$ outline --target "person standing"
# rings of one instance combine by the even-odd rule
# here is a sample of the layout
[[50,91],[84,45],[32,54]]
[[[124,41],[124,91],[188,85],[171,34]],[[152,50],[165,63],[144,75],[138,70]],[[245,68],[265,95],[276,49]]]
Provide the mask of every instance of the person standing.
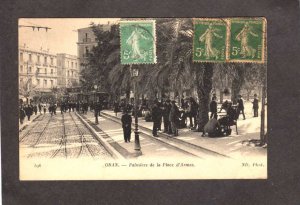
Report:
[[237,105],[238,103],[237,108],[238,119],[241,111],[242,111],[244,121],[246,118],[245,119],[244,108],[244,103],[242,97],[241,99],[241,95],[238,95]]
[[178,131],[176,123],[177,123],[178,118],[179,110],[175,103],[175,101],[174,99],[171,103],[171,108],[169,116],[169,120],[171,125],[172,134],[175,136],[178,136]]
[[215,119],[217,119],[217,106],[216,97],[213,97],[211,102],[210,105],[210,111],[211,113],[210,118],[211,120],[214,116]]
[[95,120],[95,124],[99,124],[98,121],[98,117],[101,110],[101,106],[100,102],[96,102],[94,105],[94,112]]
[[25,111],[28,121],[30,121],[30,118],[33,113],[33,109],[31,105],[27,105],[25,108]]
[[46,112],[46,104],[44,104],[43,107],[44,115]]
[[116,100],[114,103],[114,110],[116,118],[117,116],[117,112],[118,114],[120,107],[119,109],[119,104]]
[[125,111],[124,109],[123,114],[121,118],[122,126],[123,130],[124,138],[125,143],[130,142],[131,136],[131,128],[132,120],[131,116],[126,109]]
[[157,132],[158,128],[159,130],[159,126],[161,115],[160,111],[161,112],[158,106],[158,102],[155,102],[153,107],[152,110],[152,114],[153,126],[152,133],[154,137],[158,137]]
[[168,98],[164,104],[163,109],[163,117],[164,129],[164,133],[169,133],[169,134],[171,133],[171,129],[170,125],[169,116],[171,108],[170,101]]
[[21,105],[19,109],[19,112],[20,124],[23,124],[24,122],[24,121],[26,114],[24,110],[23,105]]
[[39,112],[41,115],[42,107],[40,103],[39,102],[38,107]]
[[254,94],[254,99],[252,103],[253,105],[254,117],[258,117],[258,113],[259,105],[258,106],[259,103],[257,98],[257,94]]

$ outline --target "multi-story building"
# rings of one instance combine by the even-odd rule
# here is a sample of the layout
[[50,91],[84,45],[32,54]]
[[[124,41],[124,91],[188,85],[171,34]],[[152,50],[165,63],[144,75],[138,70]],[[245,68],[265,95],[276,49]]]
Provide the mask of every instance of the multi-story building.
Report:
[[59,87],[73,87],[79,85],[79,61],[77,57],[77,56],[67,54],[63,53],[59,53],[61,54],[57,54],[57,75],[58,79],[57,83]]
[[57,87],[57,72],[56,55],[51,53],[47,50],[39,49],[41,50],[34,50],[27,48],[26,45],[19,47],[19,87],[24,88],[25,92],[29,92],[29,90],[33,90],[43,92],[51,92],[51,88]]
[[[92,51],[93,47],[97,45],[96,37],[94,34],[92,27],[86,27],[88,28],[84,28],[78,29],[78,33],[77,52],[79,60],[80,66],[80,71],[85,68],[87,61],[86,62],[88,53]],[[111,24],[105,24],[103,25],[99,25],[99,28],[104,31],[107,31],[111,29]]]

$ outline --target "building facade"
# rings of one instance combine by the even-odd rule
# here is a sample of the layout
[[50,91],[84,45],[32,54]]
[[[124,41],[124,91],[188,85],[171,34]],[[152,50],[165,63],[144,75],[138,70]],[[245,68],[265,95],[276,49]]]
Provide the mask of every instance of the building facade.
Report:
[[51,88],[57,87],[57,60],[56,55],[51,53],[47,50],[39,49],[41,50],[34,50],[27,48],[25,44],[24,46],[19,48],[19,86],[22,92],[22,88],[24,92],[29,92],[33,90],[43,92],[51,92]]
[[[77,30],[78,32],[77,53],[79,60],[80,67],[80,71],[84,69],[86,66],[87,62],[87,58],[88,54],[92,51],[93,47],[97,45],[97,42],[96,37],[94,34],[92,27],[88,27],[86,28],[82,28]],[[109,31],[111,28],[111,24],[105,24],[103,25],[98,25],[99,28],[104,31]]]
[[80,65],[77,56],[67,54],[63,53],[58,53],[60,54],[57,54],[57,80],[58,87],[65,87],[69,88],[71,87],[78,86],[79,84],[79,74]]

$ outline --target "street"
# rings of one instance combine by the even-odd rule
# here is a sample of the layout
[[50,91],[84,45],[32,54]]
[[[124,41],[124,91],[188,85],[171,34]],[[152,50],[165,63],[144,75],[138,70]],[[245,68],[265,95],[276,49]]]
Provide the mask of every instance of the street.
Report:
[[41,115],[32,122],[24,129],[20,133],[19,137],[20,147],[20,157],[33,158],[82,158],[105,159],[111,159],[111,156],[87,128],[83,125],[75,114],[76,113],[66,113],[62,115],[60,113],[52,116],[48,113]]

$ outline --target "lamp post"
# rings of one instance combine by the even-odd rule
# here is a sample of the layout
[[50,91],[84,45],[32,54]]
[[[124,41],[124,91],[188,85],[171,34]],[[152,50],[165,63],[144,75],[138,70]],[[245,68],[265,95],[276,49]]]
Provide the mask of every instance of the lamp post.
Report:
[[137,96],[138,98],[137,91],[137,78],[139,74],[139,72],[138,68],[133,68],[132,64],[131,66],[130,64],[130,70],[131,76],[134,82],[134,106],[135,124],[135,131],[134,129],[135,137],[135,145],[134,149],[136,150],[136,154],[139,155],[141,155],[141,148],[139,139],[138,122],[138,116],[137,112],[138,108],[137,103]]

